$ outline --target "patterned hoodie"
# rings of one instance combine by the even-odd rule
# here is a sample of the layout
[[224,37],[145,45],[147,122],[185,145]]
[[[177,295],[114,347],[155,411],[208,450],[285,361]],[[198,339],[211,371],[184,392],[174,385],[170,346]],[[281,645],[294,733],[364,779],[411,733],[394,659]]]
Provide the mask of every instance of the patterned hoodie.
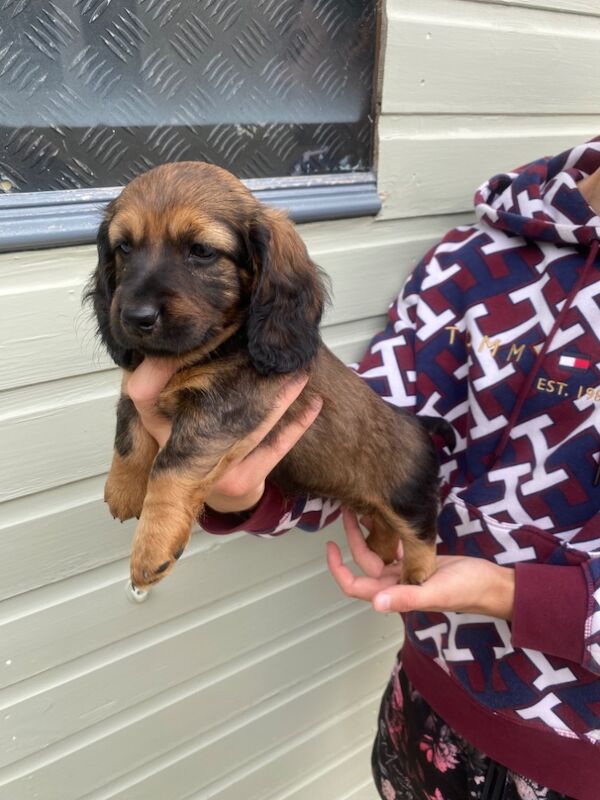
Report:
[[[439,553],[485,558],[516,569],[516,594],[512,623],[476,614],[414,612],[406,615],[406,638],[400,658],[411,682],[446,722],[479,749],[507,767],[578,800],[598,800],[600,789],[600,278],[600,220],[577,190],[577,182],[600,167],[600,139],[491,179],[475,194],[477,224],[455,228],[418,264],[389,310],[388,328],[373,340],[357,371],[386,402],[445,419],[455,427],[459,444],[452,454],[442,450],[442,504],[439,519]],[[240,524],[235,517],[208,513],[202,525],[215,534],[242,529],[262,535],[278,535],[295,526],[313,531],[332,521],[339,511],[334,500],[309,497],[285,500],[272,485],[251,517]]]

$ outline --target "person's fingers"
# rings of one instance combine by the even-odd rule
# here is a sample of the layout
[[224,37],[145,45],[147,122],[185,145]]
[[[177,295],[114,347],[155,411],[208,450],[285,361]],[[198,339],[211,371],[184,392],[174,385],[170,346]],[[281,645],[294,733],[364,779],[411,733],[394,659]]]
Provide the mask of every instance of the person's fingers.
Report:
[[287,425],[269,445],[254,448],[248,455],[240,455],[212,489],[220,496],[216,503],[222,505],[222,497],[255,499],[254,503],[260,498],[264,489],[264,480],[279,462],[296,443],[301,437],[319,414],[322,404],[319,398],[300,417]]
[[484,559],[462,556],[448,557],[437,557],[437,568],[433,575],[420,586],[405,586],[399,585],[388,587],[374,595],[372,602],[375,609],[379,611],[420,611],[465,612],[485,615],[510,620],[513,612],[514,596],[514,569],[502,567]]
[[[364,537],[355,514],[347,509],[343,509],[343,515],[344,525],[350,550],[354,561],[366,575],[375,578],[394,576],[397,581],[402,573],[402,551],[401,544],[399,544],[399,557],[396,563],[386,565],[380,557],[370,549]],[[360,523],[370,525],[371,520],[361,518]]]
[[307,379],[287,381],[280,393],[274,408],[263,423],[245,439],[234,460],[221,478],[212,488],[206,504],[218,511],[241,510],[252,507],[259,501],[264,491],[265,480],[271,471],[295,444],[317,417],[322,406],[322,398],[315,398],[298,418],[287,424],[268,445],[258,446],[304,388]]
[[[236,467],[238,473],[237,478],[243,481],[247,478],[266,477],[272,470],[292,448],[304,434],[320,413],[322,406],[322,398],[315,398],[310,404],[307,410],[302,413],[299,417],[288,424],[280,431],[273,441],[266,445],[259,447],[255,445]],[[267,430],[261,437],[257,444],[268,434]]]
[[146,357],[128,378],[126,385],[127,393],[138,409],[149,407],[153,407],[160,393],[177,370],[177,364],[174,359],[166,358]]
[[246,437],[246,455],[256,448],[273,428],[301,393],[305,386],[308,380],[307,375],[300,378],[296,377],[284,383],[270,412],[254,431]]
[[349,509],[343,508],[343,520],[346,536],[351,554],[354,561],[367,576],[374,578],[379,578],[382,574],[384,570],[384,563],[381,558],[368,547],[360,528],[356,514]]
[[[264,452],[257,451],[256,456],[243,469],[242,475],[234,473],[242,461],[254,451],[301,393],[309,379],[306,375],[285,382],[272,409],[265,419],[246,439],[245,444],[232,467],[230,481],[241,487],[236,493],[243,494],[252,486],[259,484],[262,472],[263,479],[299,439],[317,416],[322,405],[322,400],[316,398],[306,412],[288,426]],[[125,390],[135,405],[144,426],[162,448],[170,436],[171,423],[156,410],[156,400],[179,366],[174,359],[146,357],[125,382]],[[226,492],[228,476],[224,479]]]
[[142,363],[129,375],[124,384],[124,390],[133,402],[140,417],[143,425],[148,432],[157,442],[160,448],[164,447],[170,436],[171,430],[171,422],[156,409],[156,401],[162,390],[177,370],[177,363],[172,359],[146,357]]
[[327,542],[327,562],[330,571],[343,593],[350,597],[371,601],[375,594],[394,585],[396,581],[396,576],[388,576],[378,579],[360,576],[355,576],[343,562],[341,552],[335,542]]
[[405,612],[421,610],[438,611],[446,608],[448,601],[445,592],[441,592],[439,586],[431,578],[421,585],[413,585],[397,584],[378,593],[373,598],[373,606],[376,610],[384,612]]
[[172,424],[170,420],[157,413],[151,412],[140,412],[143,426],[149,434],[157,443],[161,450],[166,445],[171,435],[172,429]]

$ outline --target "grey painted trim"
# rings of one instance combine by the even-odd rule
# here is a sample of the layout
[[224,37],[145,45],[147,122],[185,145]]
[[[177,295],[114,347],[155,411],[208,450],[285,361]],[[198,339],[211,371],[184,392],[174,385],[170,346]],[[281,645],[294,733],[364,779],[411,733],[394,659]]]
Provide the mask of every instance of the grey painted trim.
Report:
[[[76,190],[19,194],[0,196],[0,252],[4,252],[81,244],[93,242],[102,212],[108,202],[119,195],[120,187],[92,190]],[[267,205],[288,210],[292,219],[297,223],[373,215],[381,208],[374,175],[370,173],[356,173],[352,175],[336,175],[248,180],[244,182],[255,194],[259,200]]]

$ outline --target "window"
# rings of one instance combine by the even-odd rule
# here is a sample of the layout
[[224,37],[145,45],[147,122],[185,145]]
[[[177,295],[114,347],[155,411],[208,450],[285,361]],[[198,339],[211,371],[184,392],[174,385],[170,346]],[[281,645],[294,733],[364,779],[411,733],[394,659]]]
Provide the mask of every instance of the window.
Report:
[[[360,195],[377,205],[372,173],[374,84],[378,29],[378,3],[353,0],[57,0],[0,0],[0,95],[4,111],[0,135],[0,226],[14,231],[20,219],[52,215],[50,208],[60,209],[65,222],[86,218],[87,208],[118,194],[117,187],[157,164],[177,160],[206,160],[223,166],[245,180],[256,192],[270,192],[271,203],[293,205],[299,191],[297,219],[335,214],[349,195],[350,213],[361,213]],[[70,241],[83,241],[90,236],[74,226]]]

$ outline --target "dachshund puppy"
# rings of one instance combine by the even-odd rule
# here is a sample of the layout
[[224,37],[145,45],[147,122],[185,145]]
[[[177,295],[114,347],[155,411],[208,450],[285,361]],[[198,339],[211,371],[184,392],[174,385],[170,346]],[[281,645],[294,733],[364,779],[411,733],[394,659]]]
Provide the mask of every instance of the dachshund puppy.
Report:
[[322,344],[318,328],[326,297],[321,274],[286,215],[261,205],[234,175],[200,161],[162,165],[133,180],[108,207],[98,233],[98,264],[87,293],[93,304],[100,337],[117,365],[130,372],[148,355],[178,358],[180,368],[160,395],[158,409],[172,421],[172,436],[161,451],[142,425],[131,400],[123,392],[118,405],[114,456],[104,495],[114,518],[139,518],[131,555],[131,582],[141,591],[165,577],[182,554],[211,487],[228,468],[240,443],[266,417],[289,373],[309,374],[308,384],[271,434],[300,414],[315,395],[323,398],[323,408],[315,422],[269,477],[288,497],[308,493],[340,499],[347,506],[371,518],[373,527],[367,543],[387,562],[395,560],[399,536],[404,544],[403,580],[419,584],[433,573],[438,492],[438,465],[434,445],[423,421],[413,414],[392,409]]

